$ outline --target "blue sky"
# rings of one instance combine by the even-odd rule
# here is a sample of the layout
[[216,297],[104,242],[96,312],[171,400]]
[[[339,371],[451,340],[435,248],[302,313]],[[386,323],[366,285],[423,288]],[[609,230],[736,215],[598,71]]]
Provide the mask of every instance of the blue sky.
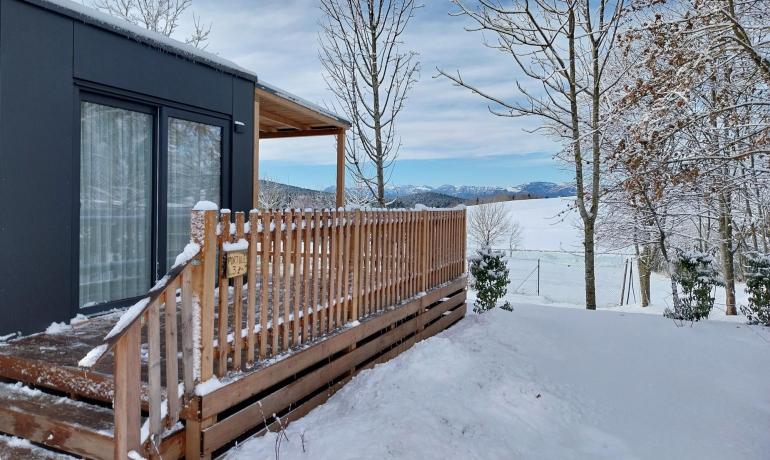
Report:
[[[572,180],[567,168],[551,158],[560,147],[542,134],[525,132],[539,127],[539,120],[496,117],[490,113],[484,101],[442,78],[435,78],[437,66],[447,70],[461,70],[465,79],[504,98],[515,98],[515,80],[520,75],[509,57],[483,46],[481,33],[465,32],[469,20],[447,14],[454,8],[448,0],[428,0],[409,24],[403,47],[419,52],[422,71],[398,123],[402,146],[392,179],[395,184],[513,185],[540,180],[559,182]],[[213,23],[208,49],[256,72],[261,79],[316,103],[330,106],[332,95],[326,88],[318,55],[318,24],[320,13],[317,0],[194,0],[193,8],[205,21]],[[321,188],[334,183],[335,146],[332,138],[263,140],[261,144],[261,174],[276,180],[306,187]]]

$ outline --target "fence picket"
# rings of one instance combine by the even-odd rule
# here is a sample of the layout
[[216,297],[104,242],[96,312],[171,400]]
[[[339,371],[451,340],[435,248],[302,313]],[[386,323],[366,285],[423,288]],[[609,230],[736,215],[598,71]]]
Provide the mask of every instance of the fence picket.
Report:
[[230,240],[230,214],[229,210],[222,210],[220,213],[220,218],[219,253],[218,271],[219,275],[219,292],[218,327],[218,351],[217,376],[222,377],[226,374],[227,370],[229,345],[228,344],[229,294],[228,290],[230,281],[226,278],[225,273],[222,269],[226,255],[222,245]]

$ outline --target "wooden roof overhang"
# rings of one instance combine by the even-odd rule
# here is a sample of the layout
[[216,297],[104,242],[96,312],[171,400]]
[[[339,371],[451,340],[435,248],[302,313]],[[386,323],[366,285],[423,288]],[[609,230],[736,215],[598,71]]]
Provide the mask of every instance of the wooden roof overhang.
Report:
[[259,130],[261,139],[314,136],[333,135],[350,128],[349,122],[325,110],[268,87],[257,85],[255,89],[255,100],[259,101]]
[[259,140],[264,139],[290,138],[316,136],[335,136],[337,141],[336,164],[336,207],[344,206],[345,174],[345,131],[351,127],[350,122],[320,107],[265,83],[255,82],[254,107],[255,126],[254,133],[254,179],[253,202],[255,208],[259,206]]

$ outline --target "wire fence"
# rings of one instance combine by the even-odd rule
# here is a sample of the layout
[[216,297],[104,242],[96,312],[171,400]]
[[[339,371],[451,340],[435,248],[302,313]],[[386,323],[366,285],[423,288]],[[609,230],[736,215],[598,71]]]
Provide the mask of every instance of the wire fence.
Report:
[[[520,297],[516,300],[553,304],[563,304],[573,306],[585,306],[585,286],[584,253],[550,250],[530,250],[498,248],[506,254],[509,277],[508,296]],[[625,305],[638,306],[641,302],[638,261],[633,254],[614,252],[600,252],[595,255],[595,282],[598,308],[611,308]],[[651,290],[650,304],[652,308],[661,310],[673,306],[670,279],[662,273],[653,273],[650,280]],[[718,286],[715,290],[715,301],[714,312],[725,312],[725,289]],[[745,297],[744,286],[740,284],[736,288],[737,304],[741,305]]]

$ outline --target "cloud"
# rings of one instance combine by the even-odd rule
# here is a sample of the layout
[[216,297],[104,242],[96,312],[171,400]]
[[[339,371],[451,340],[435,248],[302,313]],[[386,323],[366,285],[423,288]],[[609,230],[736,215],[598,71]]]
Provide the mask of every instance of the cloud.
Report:
[[[538,121],[525,118],[502,118],[490,114],[487,102],[466,90],[454,86],[446,78],[434,78],[437,66],[450,71],[460,69],[467,80],[502,98],[513,100],[518,97],[515,82],[522,77],[509,56],[484,46],[482,34],[463,30],[470,24],[466,18],[449,16],[450,2],[432,0],[417,12],[404,38],[404,47],[419,52],[422,68],[420,80],[413,90],[397,124],[402,143],[400,158],[418,160],[444,158],[483,158],[499,155],[520,155],[523,161],[532,153],[553,153],[560,149],[557,143],[540,133],[531,134],[524,131],[538,128]],[[261,79],[314,102],[328,106],[332,96],[326,88],[318,58],[318,24],[321,14],[316,0],[239,0],[235,1],[195,0],[192,8],[204,21],[213,23],[208,50],[216,53],[256,72]],[[261,159],[329,165],[335,162],[333,139],[314,139],[262,141]],[[540,154],[537,161],[547,161]]]

